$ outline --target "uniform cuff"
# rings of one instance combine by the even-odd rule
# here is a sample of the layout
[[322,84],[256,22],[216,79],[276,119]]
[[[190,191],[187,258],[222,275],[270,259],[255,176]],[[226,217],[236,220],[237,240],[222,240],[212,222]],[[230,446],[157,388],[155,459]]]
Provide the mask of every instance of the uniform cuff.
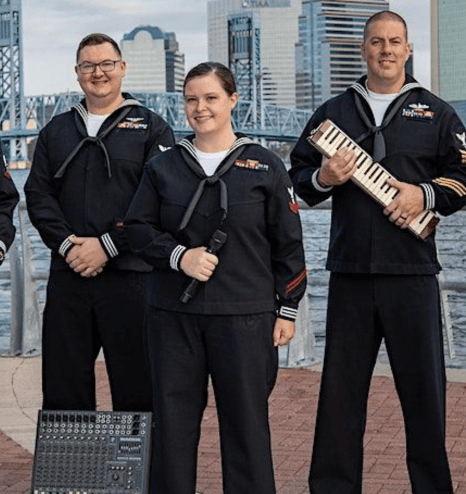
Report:
[[311,181],[312,179],[312,183],[316,190],[317,190],[321,192],[329,192],[331,189],[332,191],[333,186],[325,187],[324,187],[318,183],[317,178],[317,176],[319,172],[319,170],[316,170],[312,176]]
[[283,306],[279,309],[278,313],[278,317],[292,321],[295,321],[297,317],[298,311],[299,310],[294,308]]
[[109,234],[110,233],[106,233],[99,237],[99,240],[108,258],[112,258],[116,257],[119,253]]
[[178,245],[172,252],[171,256],[170,257],[170,266],[173,270],[180,271],[180,263],[182,258],[184,254],[187,250],[187,248],[181,245]]
[[0,240],[0,250],[2,250],[5,254],[7,250],[5,243]]
[[73,246],[74,245],[70,240],[70,239],[71,236],[65,239],[60,246],[58,251],[61,256],[65,258],[66,258],[67,255],[69,251]]
[[425,210],[431,210],[435,208],[435,195],[433,187],[430,184],[422,183],[420,184],[419,184],[422,189],[424,193]]

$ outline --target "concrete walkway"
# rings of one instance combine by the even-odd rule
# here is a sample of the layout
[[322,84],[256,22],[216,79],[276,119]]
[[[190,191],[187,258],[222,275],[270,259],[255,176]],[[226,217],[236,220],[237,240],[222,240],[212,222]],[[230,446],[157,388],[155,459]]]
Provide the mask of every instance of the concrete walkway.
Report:
[[[281,369],[277,384],[270,401],[270,409],[277,488],[277,494],[308,494],[307,482],[320,378],[319,368],[308,369]],[[0,365],[0,493],[5,494],[29,494],[36,428],[37,413],[41,404],[40,381],[41,358],[17,358],[1,357]],[[401,413],[389,370],[383,366],[378,366],[377,373],[372,382],[365,442],[364,494],[411,494],[405,463],[405,440]],[[454,484],[455,494],[466,494],[466,373],[462,371],[450,371],[447,402],[448,412],[447,445]],[[203,494],[222,494],[218,431],[214,401],[211,395],[204,417],[199,462],[198,491]],[[103,362],[99,361],[96,366],[98,385],[98,408],[102,410],[110,409],[110,396]]]

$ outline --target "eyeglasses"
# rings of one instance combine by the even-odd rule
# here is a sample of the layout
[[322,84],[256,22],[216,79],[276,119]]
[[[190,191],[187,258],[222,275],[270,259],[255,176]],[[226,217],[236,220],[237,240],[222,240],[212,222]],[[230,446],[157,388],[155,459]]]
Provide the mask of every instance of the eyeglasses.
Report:
[[116,62],[121,62],[121,58],[120,60],[105,60],[99,63],[84,62],[77,65],[82,73],[93,73],[97,66],[104,72],[109,72],[114,70]]

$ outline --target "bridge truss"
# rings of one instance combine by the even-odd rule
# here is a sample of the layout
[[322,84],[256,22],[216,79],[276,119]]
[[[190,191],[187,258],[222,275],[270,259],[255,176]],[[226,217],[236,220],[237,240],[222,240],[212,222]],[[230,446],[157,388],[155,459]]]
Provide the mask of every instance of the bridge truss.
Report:
[[[311,115],[310,111],[300,110],[264,104],[262,114],[262,125],[259,126],[255,114],[256,108],[253,102],[240,100],[233,114],[233,124],[235,131],[244,133],[251,137],[271,141],[294,142],[298,138]],[[81,93],[72,92],[49,95],[25,97],[23,125],[13,127],[2,132],[2,139],[23,140],[37,136],[40,130],[55,116],[68,110],[84,97]],[[190,134],[191,130],[185,117],[183,96],[179,93],[133,93],[133,96],[146,106],[162,116],[173,129],[178,137]],[[0,122],[8,121],[12,113],[12,99],[0,98]]]
[[0,121],[1,129],[9,134],[9,143],[5,150],[11,161],[22,161],[27,160],[27,150],[26,141],[20,135],[26,124],[24,106],[22,68],[23,63],[22,54],[21,15],[21,0],[0,0],[0,110],[2,117]]

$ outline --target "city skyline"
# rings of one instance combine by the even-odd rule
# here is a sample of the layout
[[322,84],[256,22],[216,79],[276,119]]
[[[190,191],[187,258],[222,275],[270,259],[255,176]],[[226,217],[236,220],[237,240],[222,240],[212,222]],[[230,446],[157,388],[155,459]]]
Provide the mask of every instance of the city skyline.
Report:
[[[299,16],[301,12],[301,0],[286,0],[284,9],[267,6],[249,8],[254,3],[248,3],[241,0],[211,0],[208,4],[207,16],[208,20],[208,57],[215,61],[228,65],[229,61],[228,20],[230,15],[244,15],[252,12],[259,32],[260,48],[262,91],[264,102],[286,107],[296,107],[295,76],[295,45],[299,39]],[[244,8],[245,4],[249,7]]]
[[184,54],[179,51],[179,45],[176,39],[176,34],[172,32],[166,32],[157,26],[135,27],[130,33],[125,33],[120,45],[122,57],[133,69],[127,72],[123,81],[122,90],[132,93],[149,91],[158,92],[181,92],[185,73],[184,60]]
[[[124,34],[141,25],[156,25],[166,31],[174,31],[182,51],[186,56],[186,70],[207,59],[207,0],[128,0],[118,5],[112,0],[83,0],[78,3],[73,0],[49,0],[45,2],[36,2],[32,0],[22,0],[23,20],[23,53],[25,78],[24,87],[26,96],[79,90],[74,71],[76,47],[82,37],[91,32],[105,32],[120,42]],[[390,7],[406,18],[410,32],[410,39],[414,44],[416,52],[415,63],[415,72],[420,82],[430,88],[430,23],[429,0],[412,0],[408,3],[401,0],[391,0]]]
[[296,66],[296,85],[297,107],[301,109],[312,109],[320,106],[329,99],[342,93],[366,72],[366,64],[360,54],[360,41],[363,36],[366,20],[377,12],[388,9],[388,0],[357,0],[350,3],[345,0],[329,3],[325,0],[303,0],[302,14],[299,19],[299,44],[295,46]]

